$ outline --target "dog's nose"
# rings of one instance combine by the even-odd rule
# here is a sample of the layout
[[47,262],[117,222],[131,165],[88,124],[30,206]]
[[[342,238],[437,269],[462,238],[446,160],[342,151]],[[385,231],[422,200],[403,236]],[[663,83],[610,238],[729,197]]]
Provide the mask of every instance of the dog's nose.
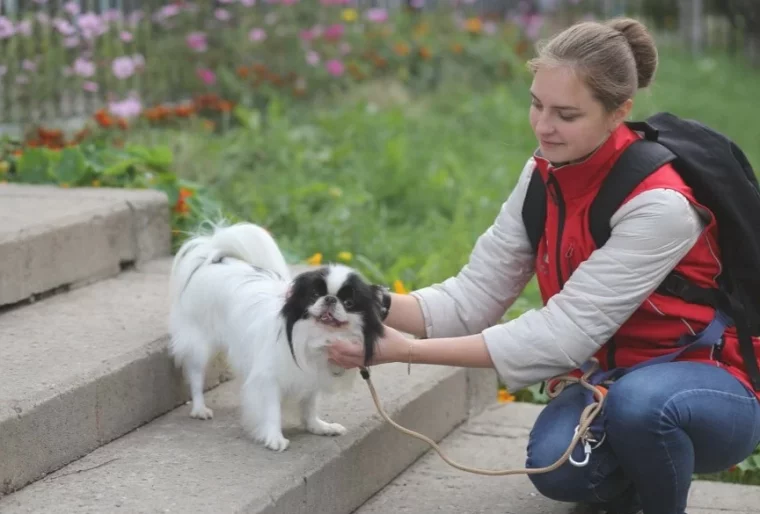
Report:
[[330,295],[325,297],[325,303],[330,306],[335,305],[337,302],[337,298],[334,296]]

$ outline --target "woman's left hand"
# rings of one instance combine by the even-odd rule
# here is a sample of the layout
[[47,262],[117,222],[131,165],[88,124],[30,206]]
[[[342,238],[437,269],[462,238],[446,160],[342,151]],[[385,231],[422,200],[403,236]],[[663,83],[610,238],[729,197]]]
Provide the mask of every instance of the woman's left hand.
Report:
[[[409,340],[402,334],[396,330],[386,326],[385,329],[385,336],[378,341],[375,351],[375,355],[371,364],[380,364],[398,361],[400,357],[408,348]],[[362,344],[345,340],[335,340],[328,347],[328,356],[330,361],[346,369],[356,368],[364,366],[364,362],[365,352]]]

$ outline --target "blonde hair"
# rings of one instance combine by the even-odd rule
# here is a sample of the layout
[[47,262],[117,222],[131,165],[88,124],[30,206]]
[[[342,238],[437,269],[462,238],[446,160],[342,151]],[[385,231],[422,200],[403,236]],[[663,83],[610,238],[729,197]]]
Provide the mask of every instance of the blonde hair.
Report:
[[566,65],[573,68],[585,82],[592,92],[595,98],[599,100],[607,111],[611,112],[635,95],[637,89],[648,87],[653,80],[658,62],[658,54],[653,38],[644,25],[636,20],[628,18],[617,18],[604,22],[582,22],[571,26],[547,41],[542,42],[537,46],[538,55],[527,63],[533,74],[542,66]]

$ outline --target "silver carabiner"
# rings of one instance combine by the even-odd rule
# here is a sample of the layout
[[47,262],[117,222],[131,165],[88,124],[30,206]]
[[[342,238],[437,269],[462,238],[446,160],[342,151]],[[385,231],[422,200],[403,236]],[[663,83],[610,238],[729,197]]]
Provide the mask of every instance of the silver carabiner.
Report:
[[572,452],[568,459],[571,464],[576,467],[584,467],[589,463],[592,450],[591,446],[588,442],[584,442],[584,449],[585,457],[583,461],[579,462],[573,459]]
[[[580,462],[577,461],[573,458],[572,451],[568,459],[571,464],[576,467],[584,467],[589,463],[592,450],[600,445],[601,441],[596,445],[593,449],[587,437],[582,438],[583,442],[583,448],[585,456],[584,460]],[[577,434],[579,429],[579,425],[576,425],[574,432],[574,438]]]

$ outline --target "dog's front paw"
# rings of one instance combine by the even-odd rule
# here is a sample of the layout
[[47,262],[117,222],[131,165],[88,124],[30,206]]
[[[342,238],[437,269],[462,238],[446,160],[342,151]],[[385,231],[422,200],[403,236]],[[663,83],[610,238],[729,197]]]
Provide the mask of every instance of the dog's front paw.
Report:
[[199,406],[197,407],[193,407],[189,416],[196,419],[207,420],[213,418],[213,410],[205,406]]
[[329,423],[325,422],[320,419],[317,419],[307,424],[307,430],[315,435],[330,436],[337,436],[344,435],[347,431],[345,427],[338,423]]
[[263,443],[265,447],[271,450],[279,452],[283,451],[288,448],[290,441],[280,434],[267,436],[263,438]]

